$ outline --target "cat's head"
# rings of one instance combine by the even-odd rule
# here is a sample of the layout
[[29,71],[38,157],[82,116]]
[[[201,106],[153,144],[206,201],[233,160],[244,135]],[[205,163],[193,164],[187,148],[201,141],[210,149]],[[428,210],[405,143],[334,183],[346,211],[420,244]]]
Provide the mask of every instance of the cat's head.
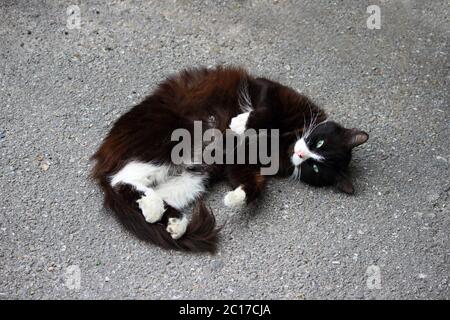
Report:
[[369,136],[366,132],[356,129],[347,129],[332,121],[325,121],[304,130],[303,135],[297,139],[290,150],[291,154],[291,161],[294,166],[293,176],[298,179],[314,186],[321,186],[334,185],[340,190],[349,194],[353,193],[354,189],[352,184],[346,175],[346,170],[351,159],[351,153],[353,148],[366,142]]

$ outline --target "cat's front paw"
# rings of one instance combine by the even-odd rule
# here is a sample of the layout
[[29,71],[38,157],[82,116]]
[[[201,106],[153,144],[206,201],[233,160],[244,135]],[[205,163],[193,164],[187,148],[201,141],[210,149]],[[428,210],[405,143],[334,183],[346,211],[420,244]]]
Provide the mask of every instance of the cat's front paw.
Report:
[[174,239],[178,239],[184,235],[186,231],[188,223],[188,219],[187,218],[183,216],[181,219],[177,218],[169,218],[169,220],[167,226],[166,231],[170,233],[171,237]]
[[250,112],[247,112],[240,114],[235,117],[232,118],[229,126],[232,131],[236,134],[238,135],[242,135],[245,132],[246,128],[247,121],[250,114]]
[[224,204],[228,207],[240,207],[244,205],[245,203],[246,198],[246,194],[242,187],[242,185],[234,190],[227,193],[224,198]]
[[154,223],[160,220],[165,210],[164,203],[162,199],[155,193],[146,194],[136,201],[144,216],[146,221],[149,223]]

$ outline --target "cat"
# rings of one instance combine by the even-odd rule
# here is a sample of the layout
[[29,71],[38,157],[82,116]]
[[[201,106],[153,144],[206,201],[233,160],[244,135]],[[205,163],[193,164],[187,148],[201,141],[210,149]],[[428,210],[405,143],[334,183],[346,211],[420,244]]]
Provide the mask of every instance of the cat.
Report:
[[[352,194],[354,189],[347,175],[352,149],[366,142],[369,137],[367,133],[358,129],[348,129],[328,119],[326,113],[307,97],[288,87],[268,79],[250,75],[244,68],[231,66],[219,66],[212,68],[196,68],[183,70],[163,81],[153,93],[118,119],[92,158],[95,162],[91,175],[104,192],[104,205],[113,211],[122,224],[139,238],[164,248],[196,252],[216,252],[220,228],[216,227],[215,217],[201,199],[209,183],[225,178],[234,189],[224,196],[224,204],[229,207],[238,207],[253,202],[264,190],[268,176],[261,175],[261,163],[229,164],[174,164],[171,160],[171,152],[178,142],[170,139],[174,130],[182,128],[192,133],[195,121],[200,121],[208,128],[213,128],[223,132],[230,129],[238,136],[250,129],[279,129],[279,175],[293,178],[315,186],[333,185],[347,194]],[[182,210],[194,204],[190,223]]]

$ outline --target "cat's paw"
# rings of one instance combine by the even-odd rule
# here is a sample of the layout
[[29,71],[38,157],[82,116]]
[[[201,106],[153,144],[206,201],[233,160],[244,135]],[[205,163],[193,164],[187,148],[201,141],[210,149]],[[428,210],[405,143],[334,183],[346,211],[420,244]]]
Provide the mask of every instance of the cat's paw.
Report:
[[228,207],[240,207],[244,205],[245,203],[246,198],[246,194],[242,187],[242,185],[234,190],[227,193],[224,198],[224,204]]
[[149,223],[154,223],[160,220],[165,210],[164,203],[162,199],[155,193],[146,194],[136,201],[144,216],[146,221]]
[[245,132],[246,128],[247,121],[250,114],[250,112],[247,112],[240,114],[235,117],[232,118],[229,126],[232,131],[236,134],[238,135],[242,135]]
[[178,239],[184,235],[186,231],[188,223],[188,220],[184,215],[181,219],[177,218],[169,218],[169,220],[167,226],[166,231],[170,233],[171,237],[174,239]]

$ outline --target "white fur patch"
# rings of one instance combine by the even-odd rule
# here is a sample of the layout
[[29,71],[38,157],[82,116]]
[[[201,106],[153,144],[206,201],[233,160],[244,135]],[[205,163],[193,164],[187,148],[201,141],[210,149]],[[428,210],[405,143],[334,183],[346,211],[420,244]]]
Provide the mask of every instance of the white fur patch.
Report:
[[184,235],[186,231],[188,223],[188,220],[184,215],[181,219],[177,218],[169,218],[168,224],[166,230],[166,231],[170,233],[171,237],[174,239],[178,239]]
[[154,190],[157,194],[160,197],[168,204],[173,207],[177,209],[181,209],[185,207],[194,201],[201,194],[205,191],[204,176],[188,172],[184,172],[179,176],[171,177],[165,182],[160,185],[156,186]]
[[245,132],[246,128],[247,121],[250,114],[250,112],[246,112],[241,114],[240,114],[232,118],[229,126],[231,130],[235,133],[239,135],[241,135]]
[[127,184],[134,186],[137,190],[145,193],[145,192],[152,190],[148,187],[150,184],[163,182],[168,176],[169,170],[169,166],[161,165],[156,165],[149,163],[145,163],[136,161],[132,161],[126,165],[119,171],[111,177],[111,183],[112,187],[120,183]]
[[228,192],[224,198],[224,204],[228,207],[237,207],[242,206],[245,204],[246,194],[241,185],[239,187],[232,191]]
[[162,199],[155,193],[152,191],[147,193],[135,202],[139,203],[138,204],[145,218],[148,223],[154,223],[160,220],[165,210],[164,204]]
[[199,195],[205,191],[204,181],[205,177],[198,174],[194,174],[185,171],[179,175],[174,176],[170,176],[170,167],[166,165],[157,165],[135,161],[132,161],[110,178],[112,187],[122,183],[131,185],[137,190],[145,194],[137,202],[147,222],[152,223],[156,222],[160,220],[165,210],[164,205],[164,201],[169,205],[177,209],[181,209],[187,206],[196,199]]

